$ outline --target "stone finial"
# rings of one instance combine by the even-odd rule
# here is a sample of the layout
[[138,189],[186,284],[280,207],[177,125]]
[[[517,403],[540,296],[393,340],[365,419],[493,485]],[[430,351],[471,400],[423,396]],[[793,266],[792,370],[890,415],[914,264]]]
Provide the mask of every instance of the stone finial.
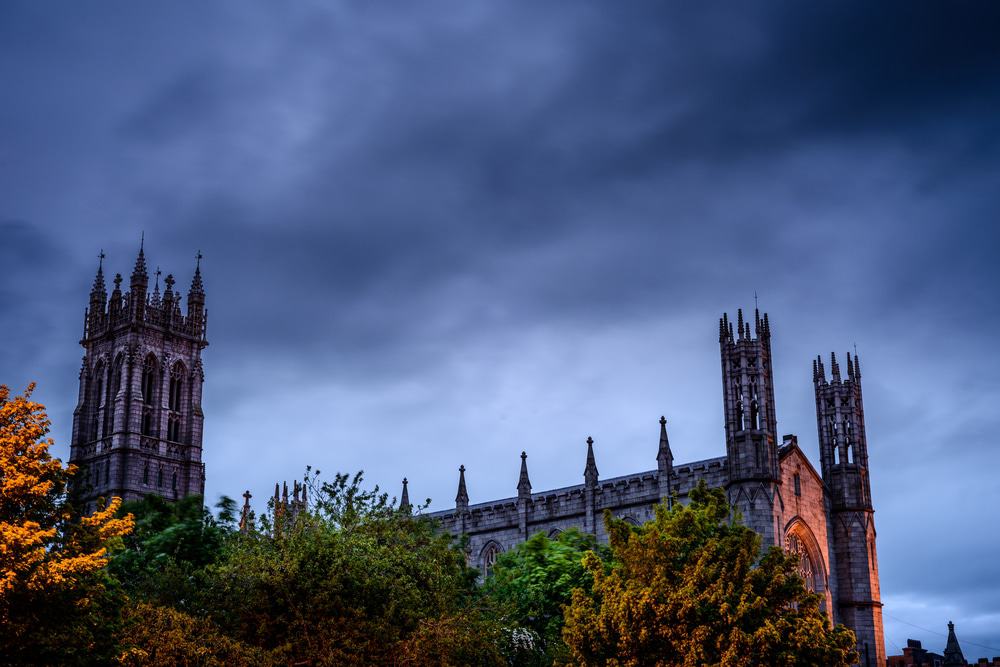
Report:
[[834,352],[831,352],[831,370],[832,380],[835,382],[839,382],[841,378],[839,365],[836,359]]
[[189,292],[189,299],[191,295],[204,295],[204,291],[201,273],[200,272],[200,260],[204,257],[199,249],[196,255],[196,269],[194,274]]
[[957,666],[963,666],[967,664],[956,635],[953,622],[948,621],[948,634],[946,647],[943,653],[944,657],[943,665],[947,667]]
[[458,488],[456,499],[456,507],[460,510],[467,510],[469,502],[469,497],[467,491],[465,477],[465,466],[460,464],[459,472],[460,472]]
[[673,457],[667,433],[665,416],[661,416],[659,421],[660,425],[660,434],[657,461],[661,469],[672,467]]
[[517,487],[519,499],[520,498],[530,497],[531,491],[531,484],[528,475],[527,465],[526,462],[527,456],[526,452],[522,451],[521,456],[521,465],[519,479]]
[[410,512],[411,507],[408,495],[408,480],[404,477],[402,481],[402,489],[399,506],[399,510],[402,512]]
[[744,323],[742,310],[740,307],[738,310],[737,329],[739,338],[741,341],[744,337]]
[[239,525],[240,532],[245,534],[249,532],[253,522],[252,517],[252,511],[250,507],[250,499],[253,497],[249,490],[246,490],[243,496],[245,502],[242,509]]
[[99,254],[99,266],[94,281],[91,294],[93,295],[106,294],[106,290],[103,271],[103,260],[106,256],[102,248]]
[[[585,484],[589,487],[594,487],[597,485],[599,474],[596,464],[593,448],[594,439],[588,436],[586,441],[587,445],[587,450],[586,463],[584,473]],[[526,468],[523,474],[526,474]],[[530,491],[530,483],[529,485],[529,493]]]
[[855,381],[860,381],[861,377],[861,374],[859,362],[859,357],[855,349],[854,364],[854,377]]

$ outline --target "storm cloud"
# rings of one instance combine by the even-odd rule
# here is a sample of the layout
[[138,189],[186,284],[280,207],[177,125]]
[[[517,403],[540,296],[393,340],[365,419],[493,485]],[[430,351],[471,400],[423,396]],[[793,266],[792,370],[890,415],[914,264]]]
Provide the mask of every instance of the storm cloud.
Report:
[[967,656],[1000,655],[1000,538],[992,511],[1000,497],[1000,393],[996,347],[1000,188],[1000,7],[985,3],[492,3],[233,2],[145,4],[112,1],[58,9],[14,1],[0,7],[0,267],[0,381],[19,388],[34,379],[53,419],[58,454],[67,456],[87,292],[103,247],[106,271],[129,273],[143,231],[147,258],[187,286],[200,248],[210,311],[205,391],[207,495],[265,494],[276,480],[298,477],[307,464],[328,472],[364,469],[369,480],[395,492],[402,477],[437,509],[451,506],[459,465],[465,463],[472,502],[513,495],[523,448],[536,490],[580,482],[587,435],[593,435],[602,477],[654,468],[659,414],[667,414],[678,462],[724,453],[716,328],[721,312],[753,307],[755,292],[773,324],[779,429],[793,433],[817,462],[810,359],[857,348],[862,359],[888,652],[913,636],[940,650],[945,621],[954,619]]

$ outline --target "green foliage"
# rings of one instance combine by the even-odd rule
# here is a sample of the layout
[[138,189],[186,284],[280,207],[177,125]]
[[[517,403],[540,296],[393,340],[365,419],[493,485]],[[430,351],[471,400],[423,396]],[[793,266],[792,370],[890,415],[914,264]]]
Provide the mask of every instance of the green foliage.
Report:
[[206,613],[230,638],[267,650],[284,663],[308,661],[312,664],[376,664],[390,662],[399,650],[397,644],[416,631],[422,622],[459,612],[475,596],[475,572],[465,565],[465,556],[450,536],[441,534],[429,519],[401,515],[378,489],[364,490],[360,473],[352,478],[339,474],[332,482],[320,483],[316,475],[307,479],[312,506],[296,515],[282,508],[261,520],[261,532],[233,536],[219,562],[204,569],[199,601]]
[[563,632],[574,665],[690,665],[721,664],[737,666],[766,665],[804,665],[845,666],[855,663],[854,634],[840,626],[831,630],[826,616],[819,610],[819,596],[808,592],[796,570],[797,560],[775,547],[760,555],[760,536],[734,520],[722,489],[707,489],[703,482],[690,493],[690,505],[658,506],[654,520],[638,528],[604,514],[613,556],[610,572],[595,556],[587,555],[584,563],[595,579],[591,593],[575,590]]
[[197,596],[203,569],[224,556],[226,543],[233,534],[235,502],[223,496],[217,505],[220,510],[219,519],[214,518],[204,506],[201,496],[190,496],[173,502],[151,495],[142,500],[124,504],[121,512],[131,512],[135,517],[135,529],[126,539],[126,548],[111,560],[110,571],[132,596],[190,610]]
[[605,558],[609,555],[607,547],[599,546],[593,536],[584,534],[576,529],[569,529],[551,540],[541,532],[499,557],[492,574],[483,585],[483,592],[505,611],[508,619],[514,626],[528,629],[536,637],[534,663],[547,664],[564,655],[566,650],[561,635],[563,624],[563,607],[571,602],[573,589],[590,592],[594,577],[582,564],[584,553],[595,551]]

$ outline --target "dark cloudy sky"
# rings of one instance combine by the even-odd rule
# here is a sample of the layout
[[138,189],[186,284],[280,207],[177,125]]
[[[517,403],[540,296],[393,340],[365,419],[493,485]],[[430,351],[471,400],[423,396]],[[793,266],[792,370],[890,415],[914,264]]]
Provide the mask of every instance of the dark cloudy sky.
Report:
[[0,9],[0,381],[19,388],[33,379],[53,418],[58,454],[66,456],[79,365],[82,316],[100,248],[110,271],[130,272],[142,230],[150,263],[176,275],[185,292],[200,248],[210,311],[205,390],[207,495],[265,493],[276,479],[293,479],[308,463],[327,472],[359,470],[394,494],[405,474],[413,496],[433,498],[433,509],[452,506],[459,463],[466,464],[472,502],[514,495],[520,450],[524,448],[535,490],[581,482],[587,436],[593,434],[602,477],[655,468],[657,418],[666,413],[679,462],[724,454],[716,318],[752,304],[755,289],[773,321],[779,430],[792,433],[817,458],[810,358],[859,347],[863,367],[888,651],[915,635],[939,650],[945,639],[906,623],[941,632],[953,618],[969,656],[1000,655],[1000,638],[1000,449],[1000,364],[996,348],[1000,189],[1000,7],[995,3],[500,3],[240,2],[4,3]]

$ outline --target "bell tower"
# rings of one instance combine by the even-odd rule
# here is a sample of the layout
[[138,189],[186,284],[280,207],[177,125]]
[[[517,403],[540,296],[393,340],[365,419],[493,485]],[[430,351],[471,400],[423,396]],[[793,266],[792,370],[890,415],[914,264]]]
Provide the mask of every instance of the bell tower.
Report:
[[822,359],[818,357],[813,363],[813,373],[822,474],[830,500],[832,540],[837,578],[837,602],[839,620],[855,632],[862,664],[884,665],[886,661],[875,537],[874,514],[870,491],[868,454],[861,386],[861,371],[858,357],[847,353],[847,377],[843,378],[835,355],[831,354],[831,379],[827,379]]
[[204,467],[202,461],[203,412],[201,408],[203,373],[201,350],[208,345],[205,335],[207,318],[199,255],[184,314],[181,309],[181,295],[175,292],[173,275],[165,277],[165,291],[160,294],[158,268],[152,293],[148,293],[149,276],[144,251],[141,244],[126,293],[121,292],[122,275],[116,274],[110,299],[105,289],[102,253],[85,314],[82,344],[84,355],[80,372],[78,402],[74,414],[70,461],[81,469],[73,488],[79,500],[90,508],[98,497],[120,496],[125,500],[135,500],[151,494],[173,499],[204,493]]
[[766,313],[762,319],[755,308],[753,335],[749,321],[745,323],[741,308],[737,315],[736,330],[726,314],[720,319],[720,337],[728,475],[726,490],[730,504],[741,513],[745,524],[761,535],[764,548],[781,544],[783,505],[781,497],[769,322]]

